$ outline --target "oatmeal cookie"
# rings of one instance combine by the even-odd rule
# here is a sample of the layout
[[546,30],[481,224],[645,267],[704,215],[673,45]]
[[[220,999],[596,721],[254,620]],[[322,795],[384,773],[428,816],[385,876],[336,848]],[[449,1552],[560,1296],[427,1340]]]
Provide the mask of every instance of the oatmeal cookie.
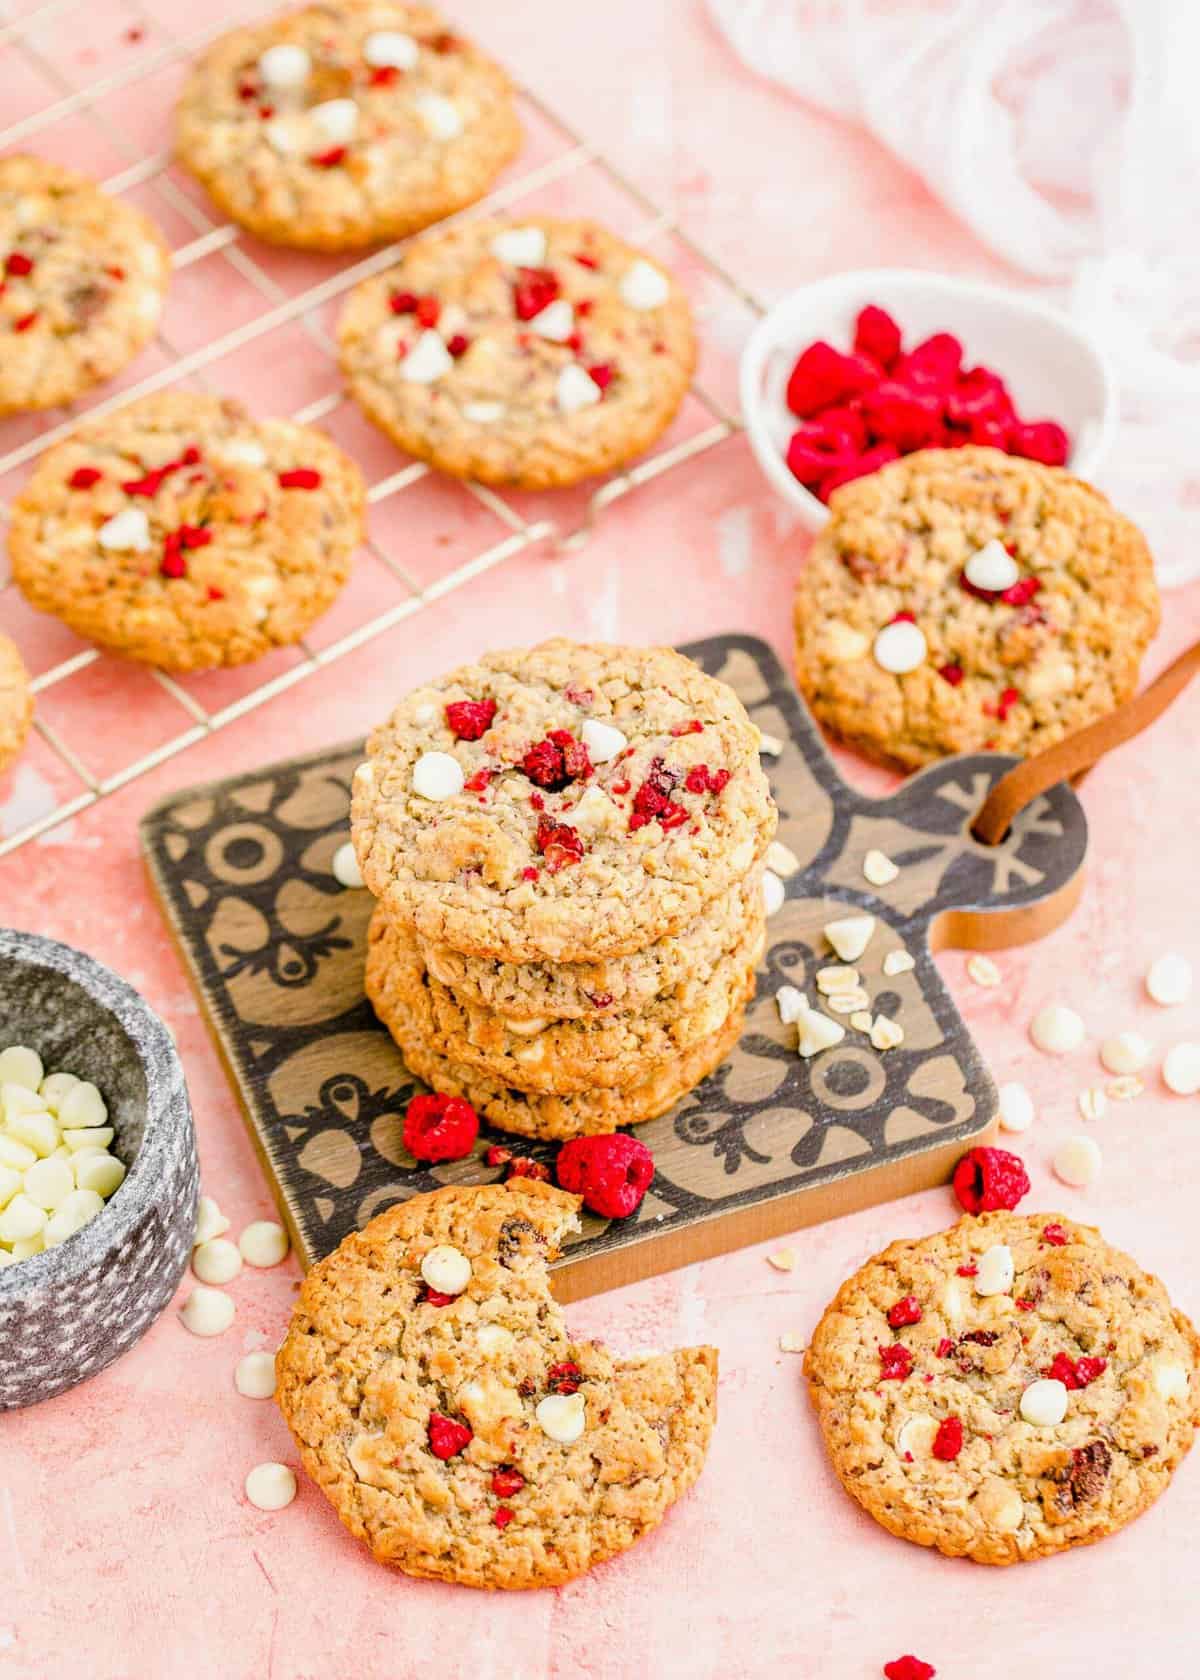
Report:
[[523,1180],[486,1186],[454,1186],[409,1200],[379,1215],[307,1274],[276,1364],[278,1401],[305,1465],[350,1531],[381,1561],[412,1575],[479,1587],[514,1589],[559,1585],[629,1547],[656,1527],[702,1468],[716,1415],[717,1352],[706,1346],[617,1361],[601,1343],[572,1339],[550,1291],[547,1264],[578,1225],[579,1199],[542,1183]]
[[848,1491],[878,1522],[898,1536],[982,1563],[1007,1565],[1102,1539],[1142,1513],[1164,1489],[1190,1447],[1200,1416],[1200,1340],[1189,1321],[1172,1307],[1164,1287],[1094,1230],[1059,1215],[1000,1212],[965,1218],[943,1234],[893,1243],[844,1283],[818,1326],[804,1364],[810,1392],[835,1470]]
[[447,1057],[436,1046],[437,1030],[427,990],[399,990],[396,984],[395,933],[392,925],[377,914],[372,921],[366,971],[366,994],[380,1020],[394,1038],[410,1071],[438,1093],[465,1097],[495,1128],[547,1142],[613,1131],[620,1127],[646,1122],[666,1112],[721,1064],[736,1044],[742,1029],[745,1001],[754,991],[755,979],[751,970],[745,976],[745,993],[719,1028],[676,1058],[652,1064],[627,1087],[596,1087],[567,1096],[523,1091],[472,1064]]
[[20,752],[27,737],[33,714],[33,701],[27,673],[17,648],[8,637],[0,633],[0,772],[4,771]]
[[365,489],[359,469],[322,432],[283,420],[256,421],[236,402],[175,390],[148,397],[86,425],[44,455],[14,506],[9,541],[14,578],[31,605],[58,617],[77,633],[116,653],[176,671],[240,664],[296,641],[331,603],[349,575],[351,557],[363,534]]
[[409,235],[479,199],[520,147],[521,135],[511,84],[503,71],[428,6],[360,0],[329,1],[233,30],[212,45],[192,70],[176,111],[177,154],[227,215],[263,239],[289,246],[334,252]]
[[478,1069],[490,1081],[523,1092],[565,1096],[639,1084],[651,1077],[658,1064],[673,1062],[698,1043],[711,1039],[744,1003],[764,944],[764,920],[747,930],[737,949],[719,958],[703,981],[692,989],[688,1008],[668,993],[634,1012],[608,1012],[587,1020],[511,1022],[489,1010],[462,1001],[428,973],[412,941],[376,907],[370,960],[387,968],[386,977],[375,983],[413,1017],[421,1019],[424,1046],[447,1060]]
[[11,155],[0,162],[0,415],[66,404],[126,366],[152,338],[160,318],[171,270],[170,251],[154,223],[133,207],[104,193],[88,176],[29,155]]
[[912,769],[950,754],[987,748],[1025,754],[1041,750],[1112,710],[1135,691],[1140,659],[1159,624],[1159,601],[1151,554],[1141,534],[1100,492],[1064,471],[983,448],[918,452],[839,489],[798,584],[795,607],[798,682],[817,717],[837,736],[874,758]]
[[683,292],[661,267],[593,222],[532,217],[468,223],[429,234],[409,246],[396,268],[362,282],[350,296],[339,324],[340,357],[349,388],[368,414],[401,448],[447,473],[492,484],[534,489],[566,485],[617,467],[646,449],[670,425],[688,387],[697,354],[690,310]]
[[353,777],[352,835],[366,884],[419,939],[503,962],[576,962],[629,954],[694,922],[709,901],[731,890],[763,856],[777,818],[758,752],[759,734],[732,690],[671,649],[578,644],[557,638],[533,649],[492,653],[410,693],[368,741],[367,759]]
[[749,927],[764,920],[762,866],[757,864],[741,882],[705,906],[699,918],[676,934],[668,936],[628,956],[567,964],[541,963],[515,964],[468,956],[445,946],[416,941],[425,969],[463,1003],[480,1007],[519,1023],[541,1019],[595,1021],[610,1014],[641,1010],[658,998],[671,995],[682,1013],[696,1008],[712,965],[743,941]]

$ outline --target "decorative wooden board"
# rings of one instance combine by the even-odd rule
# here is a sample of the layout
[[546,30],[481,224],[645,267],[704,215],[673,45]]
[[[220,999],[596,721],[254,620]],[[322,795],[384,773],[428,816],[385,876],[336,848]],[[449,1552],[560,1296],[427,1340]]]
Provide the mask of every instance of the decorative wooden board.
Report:
[[[769,944],[741,1043],[728,1062],[667,1115],[638,1129],[655,1154],[658,1175],[637,1216],[614,1224],[587,1215],[584,1232],[560,1262],[559,1297],[577,1298],[942,1181],[964,1149],[992,1129],[996,1088],[932,960],[931,951],[948,942],[993,948],[1033,938],[1057,924],[1077,901],[1086,842],[1085,816],[1069,787],[1058,787],[1027,810],[1002,845],[988,849],[971,838],[969,824],[993,781],[1014,761],[1005,755],[979,754],[948,760],[913,777],[886,800],[869,800],[842,783],[813,722],[767,645],[730,634],[682,650],[734,687],[763,731],[786,742],[780,757],[766,759],[781,812],[779,837],[800,859],[784,906],[769,922]],[[151,878],[232,1078],[298,1253],[309,1264],[388,1204],[441,1183],[496,1177],[478,1158],[426,1170],[402,1149],[402,1117],[415,1082],[363,997],[361,978],[370,896],[338,886],[329,864],[347,834],[350,781],[363,749],[355,742],[172,795],[145,816],[141,836]],[[905,1043],[880,1054],[860,1032],[805,1064],[794,1051],[795,1028],[781,1025],[773,995],[784,982],[803,986],[829,957],[823,923],[855,906],[872,911],[880,921],[860,968],[874,1007],[902,1022]],[[873,890],[862,877],[861,858],[875,847],[901,866],[891,886]],[[915,969],[890,979],[880,971],[885,952],[903,946],[914,954]],[[520,1143],[520,1151],[552,1160],[554,1147]]]

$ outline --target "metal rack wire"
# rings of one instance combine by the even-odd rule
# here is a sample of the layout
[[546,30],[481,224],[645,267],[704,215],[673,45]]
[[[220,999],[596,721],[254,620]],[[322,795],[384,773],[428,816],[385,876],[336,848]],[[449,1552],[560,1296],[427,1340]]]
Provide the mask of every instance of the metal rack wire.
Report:
[[[11,0],[0,0],[0,48],[15,47],[37,78],[57,90],[60,98],[0,129],[0,152],[37,147],[38,137],[65,120],[82,116],[129,165],[102,183],[113,194],[146,186],[192,235],[172,252],[175,272],[215,255],[261,298],[261,313],[203,346],[185,351],[161,331],[156,342],[166,364],[134,384],[87,407],[88,419],[112,411],[148,393],[183,382],[204,386],[206,370],[280,329],[296,323],[328,366],[330,390],[290,415],[298,422],[326,422],[348,401],[341,387],[334,345],[320,323],[318,310],[365,278],[396,262],[399,244],[374,252],[293,296],[267,271],[239,227],[212,219],[173,178],[168,150],[142,157],[100,103],[187,59],[236,20],[182,36],[172,33],[146,4],[124,0],[131,27],[159,36],[163,44],[142,50],[134,62],[77,89],[35,37],[44,24],[69,34],[70,14],[82,12],[89,0],[46,0],[19,16],[11,15]],[[582,517],[568,528],[552,517],[527,519],[509,497],[470,482],[463,488],[504,527],[506,534],[442,577],[422,586],[373,539],[366,548],[409,593],[319,649],[300,641],[298,662],[218,709],[210,709],[167,673],[151,669],[150,675],[179,714],[179,729],[135,761],[99,776],[38,708],[34,727],[81,789],[0,840],[0,857],[13,852],[379,636],[512,556],[542,544],[569,551],[583,544],[611,505],[726,440],[741,425],[736,415],[695,381],[689,393],[708,419],[702,429],[603,481],[587,498]],[[713,283],[746,310],[760,315],[763,305],[614,164],[591,146],[528,88],[519,89],[520,100],[561,143],[561,153],[506,181],[461,216],[490,214],[584,170],[595,170],[642,221],[631,237],[640,245],[668,235]],[[23,466],[79,424],[74,417],[50,425],[0,456],[0,478]],[[90,646],[37,675],[32,684],[36,697],[60,689],[102,656]],[[369,487],[371,506],[414,491],[431,472],[423,463],[411,461]],[[239,22],[279,10],[280,0],[239,8]],[[0,569],[0,621],[14,585]],[[0,503],[0,523],[7,523],[7,509]]]

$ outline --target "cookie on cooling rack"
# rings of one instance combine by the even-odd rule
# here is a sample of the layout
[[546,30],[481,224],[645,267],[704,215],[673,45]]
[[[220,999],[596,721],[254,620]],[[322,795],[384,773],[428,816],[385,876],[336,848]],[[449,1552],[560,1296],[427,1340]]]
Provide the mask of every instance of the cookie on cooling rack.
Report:
[[121,370],[151,339],[159,321],[170,276],[170,252],[150,219],[119,199],[108,196],[87,176],[33,156],[15,155],[0,159],[0,414],[47,408],[68,402]]
[[17,648],[9,638],[0,633],[0,773],[19,755],[27,737],[33,713],[33,702],[27,673]]
[[661,266],[593,222],[532,217],[475,222],[426,235],[409,246],[398,266],[357,286],[346,303],[338,328],[341,364],[350,390],[372,420],[405,451],[452,475],[534,490],[567,485],[622,465],[649,447],[671,423],[686,392],[697,354],[690,308],[682,290]]
[[798,583],[795,604],[798,682],[815,714],[832,733],[874,758],[913,769],[950,754],[991,748],[1022,754],[1039,751],[1114,709],[1136,689],[1140,659],[1159,624],[1159,600],[1150,551],[1140,532],[1100,492],[1065,471],[983,448],[914,453],[838,490]]
[[1020,1562],[1100,1539],[1137,1517],[1165,1489],[1200,1425],[1200,1338],[1158,1281],[1092,1229],[1058,1215],[999,1212],[966,1219],[938,1235],[894,1243],[845,1282],[818,1325],[804,1365],[810,1392],[834,1468],[847,1490],[882,1525],[900,1537],[987,1565]]
[[9,543],[14,580],[32,605],[59,618],[78,634],[116,653],[176,672],[243,663],[298,640],[334,599],[347,578],[364,526],[365,486],[357,467],[320,431],[282,420],[255,421],[237,402],[177,390],[153,395],[87,424],[44,455],[13,507]]
[[303,1463],[349,1529],[380,1561],[417,1576],[479,1587],[515,1589],[559,1585],[631,1546],[655,1528],[702,1470],[715,1418],[717,1352],[706,1346],[617,1361],[601,1343],[573,1340],[550,1293],[547,1263],[577,1226],[578,1198],[544,1184],[520,1180],[504,1184],[451,1187],[396,1205],[344,1240],[304,1281],[276,1367],[279,1406],[299,1446]]
[[315,5],[234,30],[212,45],[192,70],[176,111],[177,150],[182,163],[200,180],[225,214],[264,239],[287,246],[336,251],[388,240],[416,231],[479,199],[520,146],[520,130],[509,80],[500,68],[425,5],[347,2]]

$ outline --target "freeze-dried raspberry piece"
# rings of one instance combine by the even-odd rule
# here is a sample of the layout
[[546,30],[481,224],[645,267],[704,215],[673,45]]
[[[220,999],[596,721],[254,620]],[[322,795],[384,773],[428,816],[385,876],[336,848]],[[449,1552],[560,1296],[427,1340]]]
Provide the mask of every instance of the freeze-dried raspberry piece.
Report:
[[649,773],[634,797],[629,823],[630,830],[635,831],[656,820],[665,830],[677,827],[687,820],[687,810],[671,798],[679,780],[677,774],[667,768],[661,758],[656,757],[652,762]]
[[932,1445],[932,1455],[939,1460],[950,1462],[957,1458],[963,1447],[964,1435],[962,1421],[957,1415],[949,1415],[941,1421]]
[[444,1293],[427,1286],[423,1294],[420,1298],[420,1303],[440,1308],[451,1304],[460,1298],[456,1295]]
[[559,791],[573,781],[587,779],[594,772],[586,746],[566,730],[554,730],[541,742],[534,744],[524,756],[521,767],[530,780],[548,791]]
[[894,1380],[905,1381],[912,1372],[914,1357],[910,1349],[902,1343],[878,1345],[882,1368],[881,1381]]
[[909,1295],[898,1300],[889,1308],[886,1317],[891,1328],[897,1329],[919,1323],[924,1315],[916,1297]]
[[1019,608],[1028,605],[1041,590],[1043,586],[1041,578],[1030,575],[1022,578],[1001,593],[1001,599],[1008,605]]
[[1064,1352],[1058,1352],[1048,1367],[1042,1369],[1042,1376],[1060,1381],[1069,1390],[1082,1389],[1097,1379],[1107,1368],[1108,1361],[1103,1357],[1084,1356],[1074,1359]]
[[1060,1224],[1050,1223],[1042,1230],[1042,1238],[1044,1242],[1052,1246],[1065,1246],[1068,1240],[1066,1231]]
[[585,855],[583,839],[575,828],[565,823],[556,823],[548,817],[543,816],[539,821],[535,839],[536,848],[543,855],[547,869],[552,875],[565,867],[577,862]]
[[1019,701],[1020,695],[1018,690],[1010,686],[1004,689],[996,700],[984,702],[983,709],[986,715],[994,717],[1001,721],[1005,720],[1015,704]]
[[900,327],[888,312],[876,305],[867,305],[858,314],[855,325],[854,349],[870,356],[884,367],[889,368],[899,355],[902,347],[902,336]]
[[976,1147],[967,1152],[956,1166],[953,1177],[953,1188],[962,1207],[970,1214],[1015,1208],[1030,1189],[1030,1182],[1022,1159],[1011,1152],[993,1147]]
[[417,308],[419,300],[417,293],[409,291],[398,291],[391,294],[389,298],[389,306],[392,312],[398,315],[414,313]]
[[441,307],[437,298],[426,295],[418,298],[414,311],[418,323],[426,328],[432,328],[437,324],[441,311]]
[[547,1372],[546,1385],[548,1392],[564,1395],[576,1394],[583,1379],[583,1373],[578,1364],[572,1361],[564,1361],[552,1365]]
[[817,341],[802,352],[794,365],[786,390],[787,407],[800,418],[808,418],[824,409],[858,395],[878,382],[883,376],[883,368],[870,357],[859,353],[845,355],[824,341]]
[[638,1209],[654,1176],[654,1160],[648,1148],[638,1140],[623,1132],[610,1135],[585,1137],[570,1140],[560,1150],[556,1165],[558,1183],[562,1188],[582,1196],[585,1206],[603,1217],[614,1218],[628,1217]]
[[495,1167],[508,1164],[513,1158],[513,1152],[511,1148],[501,1145],[491,1145],[487,1150],[484,1157],[486,1165]]
[[19,278],[26,277],[33,272],[34,261],[24,253],[14,251],[8,254],[4,263],[5,272],[10,276]]
[[514,1519],[515,1513],[511,1508],[501,1505],[496,1508],[492,1520],[494,1525],[499,1529],[503,1529]]
[[461,1159],[471,1152],[478,1134],[478,1118],[473,1107],[462,1098],[431,1093],[414,1096],[408,1104],[403,1131],[404,1146],[416,1159],[427,1161],[443,1161]]
[[347,155],[347,148],[343,146],[335,146],[327,150],[310,156],[308,161],[314,166],[327,169],[333,168],[343,163]]
[[865,452],[847,466],[837,469],[821,482],[817,493],[820,500],[827,503],[831,495],[839,486],[871,473],[899,457],[901,451],[892,443],[878,445]]
[[513,289],[514,307],[517,318],[523,321],[531,320],[559,296],[561,287],[558,280],[552,271],[542,268],[520,268]]
[[86,490],[91,488],[103,478],[103,474],[98,468],[82,466],[74,470],[68,482],[69,489]]
[[1016,426],[1012,430],[1009,446],[1011,453],[1051,466],[1062,466],[1066,464],[1070,449],[1070,442],[1067,434],[1061,426],[1051,420]]
[[479,701],[462,701],[449,703],[445,708],[445,720],[457,739],[468,741],[475,741],[481,738],[496,717],[497,705],[494,700],[487,699]]
[[962,666],[953,662],[949,662],[938,668],[938,675],[952,687],[958,687],[964,681],[964,672]]
[[730,782],[732,774],[726,767],[713,773],[705,763],[692,767],[685,778],[684,785],[687,791],[697,794],[711,793],[718,796]]
[[463,1451],[473,1438],[473,1433],[467,1425],[438,1412],[432,1412],[428,1424],[428,1438],[431,1452],[440,1460],[447,1460]]
[[944,1337],[939,1340],[935,1351],[937,1357],[942,1358],[949,1357],[954,1351],[955,1345],[952,1338]]
[[931,1665],[909,1653],[884,1665],[883,1673],[886,1680],[934,1680],[936,1671]]
[[551,1170],[546,1164],[531,1157],[514,1155],[511,1158],[506,1178],[523,1178],[545,1182],[550,1182],[552,1178]]
[[311,490],[319,488],[322,482],[321,474],[317,470],[308,468],[296,468],[278,472],[278,482],[281,488]]
[[511,1498],[525,1487],[525,1476],[512,1465],[505,1465],[497,1469],[493,1474],[491,1482],[492,1491],[499,1498],[504,1499]]

